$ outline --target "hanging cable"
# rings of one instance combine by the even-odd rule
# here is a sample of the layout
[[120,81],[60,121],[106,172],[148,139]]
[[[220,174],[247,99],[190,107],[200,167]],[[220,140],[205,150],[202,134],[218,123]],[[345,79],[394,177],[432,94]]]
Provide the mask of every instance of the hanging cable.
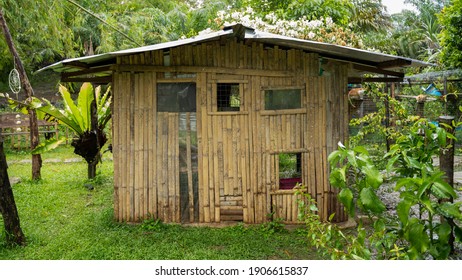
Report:
[[94,17],[111,28],[115,31],[122,35],[124,37],[129,40],[135,44],[139,47],[143,46],[142,45],[118,29],[114,26],[110,24],[103,19],[84,7],[72,0],[66,0],[70,3],[74,5],[88,14]]

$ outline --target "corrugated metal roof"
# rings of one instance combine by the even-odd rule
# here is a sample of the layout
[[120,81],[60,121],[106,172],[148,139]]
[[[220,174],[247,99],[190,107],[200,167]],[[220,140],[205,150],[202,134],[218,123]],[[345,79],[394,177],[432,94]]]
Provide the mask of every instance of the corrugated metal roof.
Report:
[[[261,42],[270,45],[275,45],[290,48],[300,49],[319,54],[324,57],[337,60],[346,61],[373,67],[378,67],[384,63],[400,60],[402,64],[397,67],[389,67],[386,69],[393,69],[405,67],[423,67],[432,65],[425,62],[408,58],[375,52],[314,41],[299,39],[260,31],[245,27],[245,40]],[[241,25],[234,25],[219,31],[186,39],[152,45],[91,56],[69,59],[61,61],[38,70],[38,72],[51,69],[57,72],[72,72],[78,70],[74,64],[77,63],[84,63],[90,65],[98,65],[111,64],[116,57],[157,50],[167,49],[189,44],[195,44],[218,39],[224,36],[234,35],[235,27]]]

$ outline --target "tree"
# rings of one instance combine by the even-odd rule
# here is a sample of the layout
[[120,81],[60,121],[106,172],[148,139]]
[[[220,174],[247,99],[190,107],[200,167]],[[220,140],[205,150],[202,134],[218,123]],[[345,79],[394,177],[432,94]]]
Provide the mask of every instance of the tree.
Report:
[[[60,59],[76,56],[79,47],[75,45],[73,34],[71,30],[73,15],[69,13],[64,1],[58,0],[38,0],[34,1],[26,0],[0,0],[0,6],[3,10],[4,16],[7,21],[19,54],[24,60],[25,70],[30,71],[44,64],[50,63]],[[8,68],[14,64],[5,53],[8,48],[0,40],[0,50],[3,50],[0,60],[0,71],[3,67]]]
[[7,244],[14,245],[25,245],[26,241],[25,235],[24,235],[20,226],[20,221],[12,189],[10,183],[7,170],[7,165],[6,158],[4,153],[3,144],[3,139],[0,133],[0,212],[2,215],[6,234],[6,238]]
[[351,9],[351,12],[349,20],[349,24],[354,32],[382,32],[391,27],[391,17],[386,13],[386,9],[381,0],[352,0],[353,6]]
[[440,34],[440,41],[442,48],[441,56],[442,62],[446,64],[447,67],[456,68],[462,68],[462,38],[461,34],[462,26],[462,0],[452,0],[449,5],[443,8],[442,12],[438,15],[439,22],[443,27],[442,31]]
[[[6,41],[12,55],[15,61],[19,71],[20,78],[25,89],[27,97],[30,99],[34,96],[34,92],[32,87],[28,79],[27,75],[13,41],[8,27],[3,15],[1,8],[0,9],[0,24]],[[35,149],[39,144],[39,136],[37,116],[34,109],[29,109],[30,120],[29,127],[30,131],[30,135],[31,149]],[[33,154],[32,157],[32,179],[37,180],[41,178],[41,170],[42,160],[40,154]]]

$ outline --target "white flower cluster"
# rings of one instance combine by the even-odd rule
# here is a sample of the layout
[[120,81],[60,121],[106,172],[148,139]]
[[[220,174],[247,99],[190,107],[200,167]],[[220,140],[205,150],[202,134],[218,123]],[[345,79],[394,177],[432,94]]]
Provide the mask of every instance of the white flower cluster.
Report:
[[316,20],[308,20],[305,18],[301,18],[297,20],[285,20],[281,19],[274,13],[267,14],[264,18],[258,16],[250,6],[244,10],[230,13],[226,11],[219,11],[217,14],[217,19],[215,20],[218,24],[226,26],[228,25],[241,24],[255,29],[261,31],[297,38],[308,40],[314,40],[318,41],[344,45],[357,46],[358,42],[345,41],[345,39],[349,41],[352,36],[347,36],[343,29],[335,24],[331,18],[323,18]]

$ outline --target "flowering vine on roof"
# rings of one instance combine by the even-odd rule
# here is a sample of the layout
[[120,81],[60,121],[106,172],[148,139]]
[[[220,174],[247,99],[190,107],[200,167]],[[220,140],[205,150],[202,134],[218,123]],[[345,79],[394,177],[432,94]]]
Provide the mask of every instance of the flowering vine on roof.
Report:
[[263,18],[257,15],[252,8],[249,7],[244,10],[231,12],[227,11],[219,11],[215,20],[215,24],[219,27],[236,24],[241,24],[255,29],[260,31],[308,40],[310,40],[357,48],[363,48],[363,44],[359,37],[354,34],[350,29],[339,26],[333,22],[331,18],[323,18],[316,20],[308,20],[304,17],[297,20],[289,20],[281,19],[273,13],[268,14]]

